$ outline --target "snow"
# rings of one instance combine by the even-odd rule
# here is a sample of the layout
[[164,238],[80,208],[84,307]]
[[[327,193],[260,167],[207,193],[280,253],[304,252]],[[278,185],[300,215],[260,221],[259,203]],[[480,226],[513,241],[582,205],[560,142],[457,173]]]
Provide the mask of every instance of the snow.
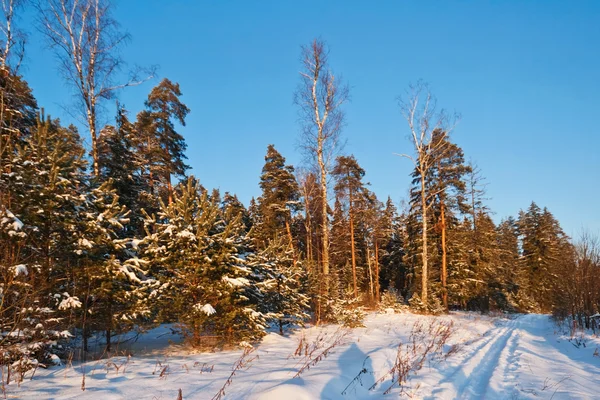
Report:
[[28,274],[28,270],[25,264],[21,264],[13,266],[14,274],[15,278],[16,277],[20,275],[24,275],[27,276]]
[[215,314],[216,312],[212,305],[207,303],[207,304],[202,305],[198,304],[195,305],[194,308],[204,313],[208,316]]
[[10,224],[15,232],[22,229],[24,225],[23,222],[18,219],[10,210],[6,209],[4,212],[6,216],[2,218],[1,223],[4,224]]
[[[283,335],[268,333],[247,357],[248,363],[233,376],[224,399],[298,400],[319,399],[373,399],[402,397],[424,399],[596,399],[600,382],[600,357],[593,354],[600,346],[600,339],[590,335],[571,336],[563,332],[547,315],[523,315],[507,317],[491,317],[468,313],[459,313],[438,317],[387,313],[372,313],[367,315],[363,328],[348,329],[333,325],[313,326]],[[223,387],[244,350],[240,349],[216,352],[198,353],[186,348],[171,326],[164,325],[142,335],[137,342],[122,340],[116,357],[38,369],[31,380],[29,374],[21,384],[6,386],[8,398],[97,399],[176,399],[180,388],[184,399],[210,399]],[[394,364],[399,343],[411,344],[411,332],[415,323],[426,326],[438,322],[454,322],[454,332],[444,346],[444,352],[452,351],[448,356],[429,358],[420,371],[410,374],[402,392],[396,385],[387,397],[382,392],[393,383],[390,377],[369,390]],[[305,357],[295,355],[301,343],[323,347],[334,342],[336,338],[341,339],[329,354],[298,376],[294,377],[305,362]],[[86,391],[81,391],[82,373],[86,371]],[[94,351],[99,355],[103,352],[101,344],[97,344]]]
[[79,301],[78,297],[72,297],[66,292],[62,294],[65,297],[58,306],[59,310],[64,310],[69,309],[80,308],[82,304],[81,301]]
[[248,279],[244,278],[231,278],[227,276],[223,276],[222,280],[228,283],[232,286],[235,287],[240,287],[247,286],[251,283]]
[[79,246],[91,249],[92,247],[93,249],[93,244],[88,240],[85,238],[80,238],[78,242]]
[[179,232],[176,235],[176,237],[181,238],[186,238],[192,241],[195,241],[196,239],[196,238],[195,234],[186,229]]

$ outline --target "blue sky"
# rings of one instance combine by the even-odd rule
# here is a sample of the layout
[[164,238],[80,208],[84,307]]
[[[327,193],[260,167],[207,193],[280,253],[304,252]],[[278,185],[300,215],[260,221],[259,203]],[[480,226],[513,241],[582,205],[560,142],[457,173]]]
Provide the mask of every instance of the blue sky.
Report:
[[[181,130],[187,141],[189,164],[205,186],[235,193],[245,202],[259,194],[258,181],[268,143],[272,143],[295,166],[303,159],[298,151],[299,127],[292,97],[299,80],[300,46],[319,36],[331,46],[330,64],[351,86],[352,101],[346,106],[347,122],[343,135],[348,140],[344,153],[354,154],[367,173],[366,178],[383,201],[389,194],[396,203],[407,196],[411,163],[392,154],[411,151],[407,127],[400,114],[396,99],[410,83],[420,79],[429,82],[441,106],[463,116],[453,136],[468,157],[478,164],[488,182],[489,205],[497,221],[528,206],[532,200],[554,213],[569,236],[577,236],[582,227],[600,232],[600,217],[597,207],[600,194],[600,138],[597,118],[600,113],[600,1],[442,1],[193,1],[118,1],[115,16],[132,37],[122,56],[129,64],[160,65],[159,75],[181,83],[184,102],[191,108],[186,127]],[[69,103],[71,92],[57,76],[57,64],[32,24],[27,14],[21,24],[30,34],[24,73],[40,103],[52,115],[70,122],[74,119],[61,107]],[[156,80],[120,93],[119,98],[135,116]]]

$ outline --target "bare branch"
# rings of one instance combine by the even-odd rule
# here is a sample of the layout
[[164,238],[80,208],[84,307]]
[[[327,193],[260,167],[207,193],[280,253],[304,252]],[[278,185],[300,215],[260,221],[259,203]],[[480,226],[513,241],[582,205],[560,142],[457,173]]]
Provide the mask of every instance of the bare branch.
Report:
[[38,0],[37,5],[40,17],[40,29],[45,35],[51,48],[53,48],[64,77],[76,90],[83,106],[80,111],[85,120],[89,130],[92,143],[92,154],[94,161],[94,173],[98,174],[97,137],[98,111],[102,100],[112,98],[117,91],[126,87],[138,85],[153,77],[154,71],[144,78],[139,78],[136,73],[125,83],[115,83],[116,78],[124,64],[119,55],[120,48],[129,40],[129,35],[120,31],[118,23],[112,18],[110,0]]

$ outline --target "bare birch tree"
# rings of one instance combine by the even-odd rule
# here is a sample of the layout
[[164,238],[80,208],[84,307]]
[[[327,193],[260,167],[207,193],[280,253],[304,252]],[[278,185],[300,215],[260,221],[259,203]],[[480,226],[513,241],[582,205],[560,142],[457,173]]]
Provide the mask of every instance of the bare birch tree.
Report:
[[118,89],[139,84],[147,79],[140,79],[134,73],[127,82],[120,84],[115,83],[115,77],[124,63],[119,56],[120,47],[129,39],[129,35],[120,31],[118,22],[111,16],[111,0],[39,0],[37,6],[40,14],[41,30],[46,36],[60,63],[60,68],[66,80],[75,87],[83,116],[90,132],[94,173],[97,177],[99,171],[97,141],[99,104],[104,100],[112,98]]
[[[428,223],[427,214],[433,203],[432,199],[440,192],[428,190],[426,183],[428,173],[437,163],[437,158],[444,154],[436,147],[445,145],[444,138],[450,133],[458,119],[457,115],[450,117],[442,110],[437,110],[436,99],[431,93],[427,84],[418,81],[415,85],[410,85],[405,97],[401,97],[399,102],[401,111],[408,123],[410,131],[410,139],[414,148],[414,156],[407,154],[400,154],[400,156],[407,158],[413,162],[419,185],[419,191],[422,237],[422,264],[421,287],[421,300],[424,306],[428,307]],[[434,141],[434,134],[438,136]]]
[[306,153],[318,166],[322,202],[321,207],[322,220],[321,224],[322,248],[322,271],[326,278],[329,274],[329,240],[327,188],[327,182],[332,160],[339,145],[340,135],[344,120],[344,113],[340,106],[349,99],[349,88],[328,67],[328,49],[323,41],[316,39],[310,45],[302,47],[301,58],[302,63],[301,82],[294,96],[294,100],[299,109],[303,131],[302,146]]
[[[3,71],[11,67],[13,73],[16,73],[20,65],[24,55],[25,35],[19,30],[15,28],[15,14],[23,5],[24,0],[1,0],[2,14],[2,20],[0,23],[0,31],[2,35],[2,47],[0,57],[0,67]],[[10,67],[10,58],[17,59]]]

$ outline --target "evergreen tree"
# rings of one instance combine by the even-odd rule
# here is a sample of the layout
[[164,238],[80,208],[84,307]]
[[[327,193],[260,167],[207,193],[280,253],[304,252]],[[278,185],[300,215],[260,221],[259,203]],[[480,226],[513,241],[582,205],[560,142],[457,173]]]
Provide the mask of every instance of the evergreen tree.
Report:
[[522,288],[524,289],[523,282],[523,278],[519,264],[519,242],[517,222],[513,217],[509,217],[500,222],[497,228],[497,249],[498,253],[497,257],[498,261],[497,274],[503,283],[503,292],[507,300],[507,309],[510,311],[515,310],[520,308],[518,296]]
[[[457,224],[458,220],[456,216],[467,209],[464,196],[465,192],[465,183],[462,177],[471,170],[464,163],[464,157],[462,149],[451,141],[448,132],[440,129],[434,129],[431,134],[430,144],[426,147],[424,156],[427,164],[427,169],[416,166],[412,174],[411,203],[411,212],[409,220],[411,224],[410,234],[414,236],[419,235],[422,239],[417,241],[411,239],[417,249],[421,248],[421,254],[428,254],[428,260],[431,265],[427,277],[421,277],[422,282],[429,282],[432,277],[435,282],[439,280],[438,290],[445,310],[448,311],[448,256],[450,231]],[[427,252],[423,252],[423,243],[427,243]],[[433,227],[423,233],[423,227]],[[424,217],[428,223],[423,223]]]
[[[38,110],[37,103],[27,83],[21,77],[3,69],[0,77],[0,172],[4,171],[9,172],[7,164],[15,153],[18,144],[23,144],[25,139],[36,126],[37,110]],[[7,194],[3,191],[0,195],[0,201]]]
[[350,297],[355,298],[353,287],[353,270],[351,266],[352,251],[348,218],[342,207],[342,203],[337,199],[335,200],[334,207],[331,230],[330,255],[330,263],[337,273],[335,278],[337,279],[341,298]]
[[172,204],[163,204],[158,218],[147,220],[148,235],[140,244],[143,259],[149,261],[152,269],[169,288],[161,305],[164,321],[178,321],[184,334],[192,344],[198,346],[212,343],[209,339],[216,337],[218,343],[228,343],[261,337],[265,324],[265,316],[255,309],[260,297],[260,290],[254,282],[253,274],[246,257],[250,245],[239,212],[235,214],[233,206],[221,210],[221,202],[216,190],[211,196],[191,177],[175,191]]
[[285,159],[273,146],[269,144],[260,180],[262,193],[257,202],[251,204],[254,224],[251,233],[257,252],[253,259],[253,264],[261,267],[266,278],[262,285],[265,295],[261,309],[277,322],[282,334],[284,325],[302,322],[307,316],[308,298],[303,294],[307,278],[298,257],[298,247],[295,243],[292,231],[293,218],[302,208],[299,188],[294,175],[294,167],[285,164]]
[[562,261],[561,254],[570,248],[568,238],[562,230],[558,222],[550,212],[546,209],[541,210],[533,201],[528,210],[520,213],[518,223],[519,232],[521,237],[522,257],[522,266],[528,279],[528,293],[536,302],[540,310],[547,312],[551,310],[553,303],[553,292],[557,283],[557,273]]
[[353,292],[354,298],[358,298],[357,258],[355,227],[357,217],[356,204],[364,200],[366,190],[362,179],[366,173],[359,165],[354,156],[338,156],[336,162],[332,171],[332,175],[336,181],[335,190],[337,201],[345,201],[345,208],[348,215],[350,247],[351,247],[351,260]]
[[[23,371],[52,359],[60,339],[70,336],[69,330],[72,326],[69,320],[70,310],[81,305],[79,298],[73,297],[72,272],[74,267],[74,252],[76,244],[77,226],[82,200],[80,188],[84,186],[84,151],[76,130],[62,128],[57,121],[40,117],[35,126],[16,148],[12,157],[6,160],[5,169],[0,176],[0,193],[10,193],[0,205],[0,239],[2,251],[0,258],[3,300],[0,306],[2,329],[1,341],[5,350],[2,362]],[[18,330],[22,334],[13,336]]]
[[265,162],[260,179],[261,196],[257,199],[257,212],[260,216],[260,222],[254,227],[254,236],[259,244],[259,249],[268,247],[270,241],[285,237],[289,247],[294,254],[294,239],[292,235],[292,219],[302,208],[300,189],[294,175],[294,170],[293,166],[285,164],[285,158],[277,151],[273,145],[268,145]]
[[185,151],[187,146],[182,135],[175,130],[175,122],[185,127],[185,119],[190,110],[180,99],[182,93],[178,84],[165,78],[151,91],[145,104],[147,108],[139,114],[136,125],[139,137],[138,142],[139,151],[143,156],[145,168],[145,172],[153,194],[160,194],[164,200],[172,201],[172,187],[171,180],[172,176],[184,177],[188,167],[185,163]]
[[304,294],[307,281],[307,276],[301,264],[294,260],[294,254],[284,236],[270,241],[268,247],[254,254],[250,254],[248,258],[248,264],[259,278],[257,284],[263,295],[257,305],[259,310],[266,316],[269,321],[273,321],[277,324],[280,334],[283,334],[284,327],[290,325],[301,325],[308,318],[309,302],[308,296]]
[[405,253],[404,244],[406,234],[404,224],[398,213],[397,209],[390,197],[388,197],[381,223],[382,246],[381,263],[381,272],[380,277],[381,287],[385,290],[393,290],[399,294],[405,299],[409,297],[409,289],[411,285],[408,267],[404,262]]
[[112,335],[127,332],[136,326],[143,326],[152,319],[153,291],[159,288],[159,282],[149,276],[144,261],[138,259],[128,244],[137,242],[122,238],[129,220],[127,208],[120,204],[115,190],[111,186],[112,182],[108,181],[99,186],[86,188],[85,199],[77,223],[76,247],[74,251],[78,256],[76,260],[76,267],[73,271],[74,281],[74,292],[82,301],[81,317],[79,318],[85,342],[89,333],[93,331],[104,331],[107,345],[106,350],[110,352]]
[[129,237],[143,233],[143,218],[141,212],[142,207],[150,212],[154,211],[153,202],[148,202],[148,187],[140,175],[141,161],[134,146],[136,133],[133,124],[127,119],[127,111],[117,103],[116,126],[107,125],[100,132],[98,140],[99,176],[102,182],[110,180],[121,205],[125,206],[130,213],[130,222],[127,228],[122,233]]

